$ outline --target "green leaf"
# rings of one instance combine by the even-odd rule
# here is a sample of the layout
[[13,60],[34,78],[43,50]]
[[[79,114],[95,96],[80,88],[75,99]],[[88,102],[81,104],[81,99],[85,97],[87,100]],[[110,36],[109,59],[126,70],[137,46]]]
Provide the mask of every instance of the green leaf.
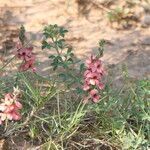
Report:
[[83,71],[85,67],[84,63],[83,62],[80,66],[80,72],[82,72]]
[[67,51],[67,54],[71,54],[72,50],[72,48],[70,46]]
[[67,59],[67,61],[68,63],[72,62],[71,65],[73,62],[73,60],[74,59],[71,58]]
[[64,34],[68,32],[68,30],[67,30],[62,27],[60,27],[60,36],[64,37],[66,35]]
[[48,43],[46,42],[48,41],[43,40],[42,43],[42,49],[48,48],[46,49],[51,49],[53,47]]
[[26,30],[25,32],[25,27],[22,25],[21,25],[19,33],[19,39],[21,42],[23,46],[25,41],[26,37],[25,34]]
[[65,40],[63,39],[61,39],[56,42],[57,46],[61,49],[63,49],[65,44]]
[[77,94],[83,94],[84,93],[83,89],[82,89],[78,87],[76,89]]
[[53,55],[50,55],[49,58],[51,59],[53,59],[57,56]]
[[141,114],[142,120],[145,120],[150,121],[150,115],[149,115],[145,113],[143,114]]
[[67,75],[65,73],[61,73],[60,72],[59,77],[63,79],[63,81],[67,80]]

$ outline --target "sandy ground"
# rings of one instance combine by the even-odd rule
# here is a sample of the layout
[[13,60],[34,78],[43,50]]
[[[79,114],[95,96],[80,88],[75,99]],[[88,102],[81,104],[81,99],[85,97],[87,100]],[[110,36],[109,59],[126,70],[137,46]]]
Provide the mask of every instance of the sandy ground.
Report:
[[[122,64],[126,64],[128,67],[129,73],[131,77],[138,78],[148,77],[150,72],[150,64],[149,66],[150,58],[150,27],[142,28],[138,23],[130,29],[124,30],[117,30],[111,27],[107,19],[106,12],[89,4],[85,10],[84,15],[77,12],[77,5],[73,4],[69,1],[61,0],[0,0],[1,18],[3,19],[0,24],[4,29],[7,24],[7,28],[5,31],[1,31],[1,39],[10,31],[15,28],[17,29],[23,23],[28,33],[27,34],[28,36],[36,46],[35,51],[39,60],[43,62],[39,67],[43,72],[45,76],[47,73],[47,68],[49,64],[47,57],[46,50],[44,53],[40,48],[40,43],[42,39],[42,30],[44,25],[51,24],[57,24],[66,27],[69,31],[66,37],[67,41],[71,43],[74,47],[74,51],[77,58],[85,60],[85,58],[91,54],[96,52],[99,39],[104,39],[108,42],[105,47],[105,53],[103,59],[104,63],[116,73],[120,72],[119,68],[121,68]],[[1,51],[3,48],[1,45]]]

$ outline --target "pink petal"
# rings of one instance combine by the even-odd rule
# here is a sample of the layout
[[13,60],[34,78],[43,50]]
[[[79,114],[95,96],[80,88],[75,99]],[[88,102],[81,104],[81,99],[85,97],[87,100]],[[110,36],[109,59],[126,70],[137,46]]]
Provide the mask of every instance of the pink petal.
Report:
[[89,82],[91,85],[97,85],[99,82],[99,80],[95,79],[90,79]]
[[20,102],[16,101],[15,104],[15,105],[18,109],[22,109],[22,104]]
[[0,111],[3,111],[1,112],[5,111],[6,107],[7,109],[6,105],[2,103],[1,105],[0,103]]
[[12,115],[12,119],[17,121],[18,120],[22,119],[21,118],[21,115],[17,112],[13,112]]
[[84,73],[84,77],[87,77],[88,74],[92,72],[88,71],[90,70],[86,70]]
[[89,81],[91,85],[96,85],[96,83],[94,79],[90,79]]
[[98,69],[94,66],[91,67],[92,72],[96,72],[97,70]]
[[5,113],[9,113],[15,109],[15,105],[13,104],[9,106],[7,106],[7,110],[6,108]]
[[32,70],[34,73],[38,70],[37,69],[36,67],[33,67]]
[[5,96],[5,100],[4,98],[6,104],[8,104],[8,105],[12,103],[13,101],[13,95],[11,93],[7,93]]
[[101,96],[95,95],[97,96],[93,97],[93,102],[97,103],[99,101],[100,97]]
[[100,90],[104,89],[104,84],[103,83],[99,83],[98,86]]
[[90,91],[90,95],[93,96],[98,93],[98,90],[94,89]]
[[87,84],[86,84],[83,86],[83,90],[86,91],[90,89],[90,86]]
[[3,113],[0,114],[1,118],[2,121],[6,120],[7,116],[7,114]]
[[9,120],[13,120],[13,116],[11,111],[10,113],[7,113],[7,119]]

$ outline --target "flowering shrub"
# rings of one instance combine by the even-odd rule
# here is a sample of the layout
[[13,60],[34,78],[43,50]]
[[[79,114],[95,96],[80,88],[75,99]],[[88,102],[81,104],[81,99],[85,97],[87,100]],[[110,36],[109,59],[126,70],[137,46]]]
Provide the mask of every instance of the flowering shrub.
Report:
[[27,39],[25,35],[25,30],[24,26],[21,26],[19,34],[19,41],[16,45],[16,50],[17,48],[16,54],[17,58],[21,59],[22,61],[22,62],[19,68],[20,71],[26,71],[31,69],[34,73],[36,71],[35,62],[35,54],[33,52],[33,47],[31,46],[29,46],[25,43]]
[[21,114],[19,112],[20,109],[22,109],[22,104],[18,101],[20,92],[17,88],[14,88],[14,89],[13,93],[9,93],[5,94],[5,95],[3,99],[1,99],[0,108],[0,124],[1,124],[5,121],[10,120],[14,120],[16,121],[21,119]]
[[35,57],[33,52],[31,51],[33,51],[33,47],[26,47],[21,44],[23,43],[18,43],[16,47],[17,47],[17,57],[22,60],[22,62],[19,68],[20,71],[26,71],[30,69],[34,72],[36,71],[36,67],[34,66],[35,64]]
[[87,61],[86,59],[86,67],[87,67],[85,72],[84,73],[84,85],[83,90],[89,92],[90,98],[95,102],[99,102],[97,101],[101,98],[100,97],[98,90],[102,90],[104,88],[104,84],[101,81],[101,80],[104,75],[104,70],[102,66],[101,60],[95,56],[91,56]]

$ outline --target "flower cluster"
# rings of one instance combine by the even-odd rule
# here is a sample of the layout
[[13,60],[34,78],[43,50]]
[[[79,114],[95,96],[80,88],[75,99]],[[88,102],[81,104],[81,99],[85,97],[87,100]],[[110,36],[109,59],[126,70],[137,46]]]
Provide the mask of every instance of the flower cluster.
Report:
[[87,68],[85,72],[84,73],[84,85],[83,89],[84,91],[88,91],[89,93],[89,97],[87,99],[91,98],[93,101],[94,102],[98,102],[99,98],[100,100],[100,95],[97,93],[99,93],[98,90],[102,90],[104,88],[104,84],[101,81],[102,78],[104,74],[104,70],[103,69],[101,60],[99,59],[95,56],[91,56],[87,61],[86,59],[86,66]]
[[21,113],[20,115],[19,111],[22,107],[22,105],[18,100],[19,95],[20,91],[16,88],[15,87],[13,93],[7,93],[4,97],[4,99],[1,99],[2,104],[1,102],[0,107],[0,126],[4,121],[9,120],[14,120],[16,121],[21,119]]
[[35,63],[35,56],[33,52],[33,47],[25,47],[20,43],[18,43],[16,47],[17,47],[17,57],[22,60],[22,64],[20,66],[19,70],[22,71],[26,71],[30,69],[34,72],[36,71],[36,69],[34,65]]

